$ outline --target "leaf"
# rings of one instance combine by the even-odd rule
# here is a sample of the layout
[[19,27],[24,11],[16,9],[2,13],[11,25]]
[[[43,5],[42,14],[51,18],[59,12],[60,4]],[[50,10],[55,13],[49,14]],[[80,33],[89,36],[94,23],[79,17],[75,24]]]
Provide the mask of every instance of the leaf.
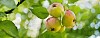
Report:
[[5,33],[4,31],[0,30],[0,38],[14,38],[10,36]]
[[40,0],[36,3],[39,3],[41,6],[43,2],[44,1],[46,0]]
[[25,2],[23,2],[23,6],[24,5],[28,7],[32,6],[34,4],[34,0],[25,0]]
[[79,6],[72,5],[74,6],[70,6],[69,9],[71,10],[76,14],[78,14],[81,10]]
[[20,0],[17,1],[20,2]]
[[4,6],[0,4],[0,8],[2,8]]
[[96,13],[100,14],[100,10],[99,12],[100,8],[100,5],[96,5],[92,7],[95,9],[95,13]]
[[1,5],[0,10],[0,12],[4,12],[12,9],[7,7],[8,6]]
[[38,3],[35,3],[31,6],[33,7],[37,7],[42,5]]
[[37,16],[37,17],[41,19],[46,19],[44,18],[48,17],[49,14],[46,8],[42,7],[35,7],[32,9],[32,13]]
[[2,12],[0,12],[0,17],[6,16],[6,14]]
[[49,0],[49,2],[54,3],[55,2],[62,3],[64,1],[62,0]]
[[41,35],[41,33],[46,29],[45,23],[43,21],[45,20],[42,20],[41,26],[39,31]]
[[92,14],[88,12],[91,12],[87,10],[82,13],[81,21],[85,21],[85,20],[89,19]]
[[22,26],[19,30],[19,36],[20,38],[24,38],[27,37],[27,29],[26,29],[23,27]]
[[15,2],[13,1],[15,0],[0,0],[0,2],[1,4],[6,6],[10,8],[15,8],[16,6]]
[[74,3],[78,1],[79,0],[68,0],[68,3]]
[[67,34],[65,32],[61,33],[57,32],[56,33],[47,31],[45,33],[40,35],[39,38],[67,38]]
[[67,38],[89,38],[86,36],[77,34],[71,33],[70,32],[67,36]]
[[93,34],[95,30],[95,29],[90,27],[86,25],[86,26],[81,29],[73,30],[74,29],[67,30],[66,28],[67,37],[70,38],[87,38]]
[[0,12],[0,21],[5,20],[6,20],[6,14],[4,12]]
[[16,38],[18,38],[18,31],[16,27],[13,22],[9,21],[10,20],[7,20],[0,22],[0,28],[6,32],[8,34]]
[[17,12],[23,12],[24,7],[25,8],[29,8],[34,4],[34,0],[26,0],[15,9],[12,11],[16,13]]

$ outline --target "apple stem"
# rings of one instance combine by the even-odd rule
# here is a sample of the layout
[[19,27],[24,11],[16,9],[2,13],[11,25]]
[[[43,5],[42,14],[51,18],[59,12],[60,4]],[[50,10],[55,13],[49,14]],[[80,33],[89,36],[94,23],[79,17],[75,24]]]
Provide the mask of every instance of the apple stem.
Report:
[[64,13],[61,13],[60,20],[61,20],[61,24],[63,27],[62,23],[62,19],[64,15]]

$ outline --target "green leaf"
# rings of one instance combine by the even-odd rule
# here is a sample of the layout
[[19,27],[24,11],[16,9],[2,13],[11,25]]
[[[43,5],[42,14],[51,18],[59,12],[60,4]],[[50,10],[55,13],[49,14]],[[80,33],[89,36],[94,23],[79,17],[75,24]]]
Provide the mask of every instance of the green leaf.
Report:
[[88,12],[91,12],[87,10],[85,11],[84,9],[84,12],[82,14],[81,21],[85,21],[85,20],[89,19],[92,14]]
[[67,36],[67,38],[88,38],[88,36],[81,35],[72,33],[69,33]]
[[14,38],[8,35],[2,30],[0,30],[0,38]]
[[38,3],[37,3],[35,3],[31,6],[34,7],[38,7],[42,5]]
[[16,6],[15,2],[13,1],[15,0],[0,0],[0,2],[1,4],[6,6],[10,8],[15,8]]
[[34,4],[34,0],[26,0],[15,9],[12,11],[16,13],[17,12],[23,12],[24,7],[25,8],[29,8]]
[[69,9],[71,10],[76,14],[78,14],[81,10],[79,6],[72,5],[74,6],[70,6]]
[[0,10],[0,12],[4,12],[12,9],[7,7],[8,6],[1,5]]
[[96,5],[92,7],[95,9],[95,13],[96,13],[100,14],[100,10],[99,12],[100,8],[100,5]]
[[0,21],[5,20],[6,20],[6,14],[4,12],[0,12]]
[[39,32],[40,32],[40,34],[46,29],[45,22],[44,24],[43,19],[41,25]]
[[0,8],[2,8],[4,6],[0,4]]
[[20,0],[17,1],[20,2]]
[[49,0],[49,2],[54,3],[55,2],[62,3],[64,1],[62,0]]
[[13,22],[9,21],[10,20],[7,20],[0,22],[0,29],[4,30],[6,33],[16,38],[18,38],[18,31],[16,27]]
[[67,37],[70,38],[87,38],[93,34],[95,30],[95,29],[90,27],[86,25],[86,26],[81,29],[73,30],[72,29],[68,30],[66,28]]
[[32,13],[37,16],[37,17],[41,19],[46,19],[44,18],[48,17],[49,14],[46,8],[42,7],[35,7],[32,9]]
[[23,27],[22,26],[19,30],[19,36],[20,38],[24,38],[27,37],[27,29],[26,29]]
[[43,2],[44,1],[46,0],[44,0],[39,0],[38,2],[41,6]]
[[22,4],[25,6],[29,7],[33,5],[34,3],[34,1],[32,0],[25,0]]
[[0,12],[0,17],[6,16],[6,14],[2,12]]
[[78,1],[79,0],[68,0],[68,3],[74,3]]
[[39,38],[67,38],[67,34],[65,32],[61,33],[57,32],[56,33],[47,31],[45,33],[40,35]]

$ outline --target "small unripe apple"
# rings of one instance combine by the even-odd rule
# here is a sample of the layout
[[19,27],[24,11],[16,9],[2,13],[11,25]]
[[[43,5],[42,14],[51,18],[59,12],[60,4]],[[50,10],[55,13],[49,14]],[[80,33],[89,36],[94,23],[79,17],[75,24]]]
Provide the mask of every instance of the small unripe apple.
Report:
[[62,19],[62,24],[68,28],[72,28],[75,24],[75,20],[76,18],[74,13],[70,10],[66,10],[65,13],[64,17]]
[[54,17],[51,17],[47,19],[46,22],[46,28],[49,30],[47,31],[58,32],[59,31],[61,27],[61,23],[60,20]]
[[63,5],[59,3],[54,3],[50,5],[48,9],[49,14],[54,17],[58,17],[61,16],[61,12],[63,15],[64,10]]

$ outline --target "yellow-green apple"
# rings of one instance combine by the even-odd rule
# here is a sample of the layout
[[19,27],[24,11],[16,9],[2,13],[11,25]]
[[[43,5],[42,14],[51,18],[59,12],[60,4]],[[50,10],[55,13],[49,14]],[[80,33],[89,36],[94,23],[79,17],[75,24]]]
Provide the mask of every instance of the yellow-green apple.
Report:
[[62,19],[62,23],[65,27],[66,25],[66,28],[72,28],[75,24],[75,20],[76,18],[74,13],[70,10],[66,10],[65,13],[65,14]]
[[54,17],[51,17],[47,19],[46,22],[46,27],[48,31],[57,32],[59,31],[61,27],[61,23],[60,20]]
[[61,26],[60,30],[58,31],[60,32],[64,32],[65,30],[65,26]]
[[54,17],[60,17],[62,13],[63,14],[64,13],[64,9],[62,4],[60,3],[54,3],[50,5],[48,9],[49,14]]

